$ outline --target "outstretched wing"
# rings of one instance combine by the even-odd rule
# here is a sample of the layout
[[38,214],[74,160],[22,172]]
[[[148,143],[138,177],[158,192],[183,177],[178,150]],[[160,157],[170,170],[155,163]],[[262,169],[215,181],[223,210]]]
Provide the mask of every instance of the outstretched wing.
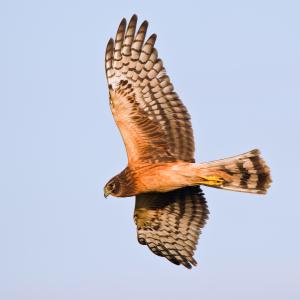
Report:
[[205,224],[209,214],[206,202],[203,193],[199,187],[188,187],[166,193],[157,193],[138,195],[136,198],[136,204],[134,216],[135,222],[137,226],[137,235],[139,243],[148,246],[151,251],[157,255],[165,257],[174,264],[181,264],[188,268],[196,265],[197,263],[193,256],[201,229]]
[[145,37],[148,25],[147,21],[143,22],[136,33],[137,16],[133,15],[127,27],[125,18],[121,21],[115,39],[110,39],[106,48],[105,63],[107,79],[109,88],[111,109],[124,141],[128,157],[129,165],[137,162],[153,162],[182,160],[192,162],[194,161],[194,142],[190,118],[186,109],[175,92],[161,60],[158,56],[157,50],[153,47],[157,36],[153,33],[145,43]]

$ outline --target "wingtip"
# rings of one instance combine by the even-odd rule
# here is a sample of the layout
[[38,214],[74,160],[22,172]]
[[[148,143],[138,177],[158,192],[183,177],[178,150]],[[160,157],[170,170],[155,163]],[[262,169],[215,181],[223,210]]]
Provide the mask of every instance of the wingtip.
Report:
[[130,21],[131,22],[137,22],[138,18],[137,14],[134,13],[131,18]]
[[119,25],[119,29],[125,27],[126,27],[127,21],[125,17],[123,17]]
[[109,46],[113,44],[114,42],[113,38],[110,38],[108,41],[107,46]]
[[113,38],[110,38],[107,43],[105,55],[105,60],[107,61],[112,59],[112,54],[114,46],[114,42]]
[[182,265],[188,269],[192,269],[192,268],[197,266],[197,261],[192,257],[188,258],[186,259],[188,260],[179,263],[183,264]]
[[151,35],[148,39],[146,43],[151,43],[153,46],[155,43],[157,38],[157,34],[154,33],[152,34]]
[[151,39],[151,38],[155,40],[157,39],[157,35],[158,34],[155,33],[151,34],[151,35],[149,39]]
[[196,267],[198,263],[197,262],[193,257],[190,259],[190,263],[195,267]]
[[140,26],[141,29],[144,29],[144,31],[147,31],[148,25],[149,27],[149,22],[146,20],[144,20]]

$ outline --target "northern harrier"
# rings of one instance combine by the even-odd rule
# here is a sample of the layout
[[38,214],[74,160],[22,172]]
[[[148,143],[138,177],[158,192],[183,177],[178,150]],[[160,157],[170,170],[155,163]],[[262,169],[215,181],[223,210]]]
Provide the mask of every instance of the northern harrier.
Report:
[[194,154],[194,140],[189,113],[175,92],[154,44],[157,36],[153,34],[145,41],[148,22],[144,21],[136,33],[137,16],[133,15],[126,27],[126,19],[122,19],[115,38],[109,40],[106,50],[105,61],[106,74],[108,83],[110,108],[116,123],[120,131],[127,151],[128,165],[122,172],[111,179],[104,187],[104,196],[112,195],[118,197],[136,196],[134,218],[137,228],[137,237],[140,244],[148,246],[151,251],[158,255],[166,258],[173,263],[190,268],[197,263],[193,257],[200,231],[205,224],[208,217],[208,210],[204,195],[199,185],[203,185],[222,189],[259,194],[265,194],[271,182],[269,169],[261,157],[259,151],[255,150],[233,157],[200,164],[195,163]]

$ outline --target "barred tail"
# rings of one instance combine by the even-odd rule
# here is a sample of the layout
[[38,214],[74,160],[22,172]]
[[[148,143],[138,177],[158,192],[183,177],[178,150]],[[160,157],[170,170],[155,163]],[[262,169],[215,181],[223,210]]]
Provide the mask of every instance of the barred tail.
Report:
[[270,170],[260,155],[260,151],[256,149],[246,153],[236,156],[201,164],[199,166],[200,175],[203,180],[200,184],[233,191],[261,194],[265,194],[270,186],[271,182]]

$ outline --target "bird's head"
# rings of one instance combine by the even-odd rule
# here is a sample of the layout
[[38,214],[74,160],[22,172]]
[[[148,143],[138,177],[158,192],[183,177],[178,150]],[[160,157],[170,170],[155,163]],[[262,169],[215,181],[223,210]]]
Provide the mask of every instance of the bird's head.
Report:
[[104,187],[104,197],[106,198],[110,195],[114,196],[118,196],[120,192],[120,180],[119,180],[117,175],[110,180],[108,181]]

